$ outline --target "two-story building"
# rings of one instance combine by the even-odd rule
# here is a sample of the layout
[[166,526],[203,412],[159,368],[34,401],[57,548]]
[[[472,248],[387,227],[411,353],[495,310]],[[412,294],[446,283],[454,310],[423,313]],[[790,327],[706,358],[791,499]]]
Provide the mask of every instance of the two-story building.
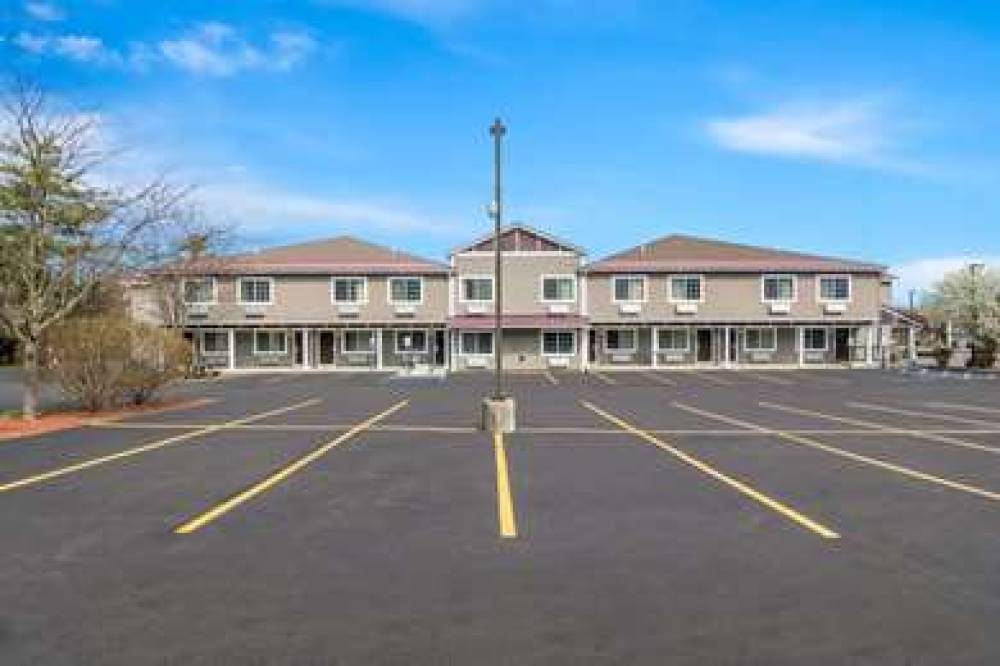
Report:
[[[868,366],[878,363],[884,344],[879,325],[888,298],[886,269],[881,265],[675,235],[652,241],[588,264],[583,249],[525,224],[507,226],[500,237],[503,267],[502,346],[504,366],[513,370],[610,368]],[[345,236],[198,262],[183,267],[184,324],[201,365],[224,369],[395,369],[416,367],[461,370],[494,367],[497,345],[494,339],[496,296],[493,237],[491,233],[453,251],[445,264]],[[152,317],[148,300],[133,298],[133,310]]]

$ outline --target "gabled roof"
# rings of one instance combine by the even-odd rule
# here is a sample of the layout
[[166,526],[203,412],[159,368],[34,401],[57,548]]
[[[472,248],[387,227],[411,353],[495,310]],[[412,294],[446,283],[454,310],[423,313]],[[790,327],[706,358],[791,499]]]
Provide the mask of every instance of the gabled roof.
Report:
[[185,272],[192,273],[249,274],[418,274],[446,274],[449,269],[447,265],[348,236],[338,236],[332,238],[270,248],[256,252],[230,256],[206,258],[185,267]]
[[672,234],[609,256],[585,266],[585,271],[595,273],[624,272],[758,272],[762,271],[787,272],[860,272],[883,273],[887,267],[878,264],[733,243],[678,234]]
[[[541,231],[526,224],[520,222],[503,226],[500,231],[502,251],[537,251],[570,252],[586,256],[586,251],[579,247],[555,236]],[[453,249],[449,256],[467,252],[482,251],[493,251],[494,232],[485,233],[469,244]]]

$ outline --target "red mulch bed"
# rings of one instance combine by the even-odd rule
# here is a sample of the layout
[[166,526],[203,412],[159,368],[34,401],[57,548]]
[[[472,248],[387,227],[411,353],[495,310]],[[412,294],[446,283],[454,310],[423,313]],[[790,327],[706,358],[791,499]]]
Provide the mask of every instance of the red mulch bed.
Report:
[[123,407],[119,409],[95,412],[83,411],[63,411],[40,414],[34,421],[25,421],[19,417],[11,418],[0,418],[0,440],[12,439],[62,430],[80,427],[96,421],[114,421],[136,416],[193,408],[216,402],[217,398],[178,398],[168,399],[147,405]]

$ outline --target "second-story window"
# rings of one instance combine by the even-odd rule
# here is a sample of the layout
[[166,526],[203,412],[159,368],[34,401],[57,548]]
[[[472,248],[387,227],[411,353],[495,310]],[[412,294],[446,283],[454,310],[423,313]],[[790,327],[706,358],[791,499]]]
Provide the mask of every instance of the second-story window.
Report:
[[421,303],[423,296],[422,291],[423,283],[422,279],[418,277],[394,277],[389,279],[389,294],[390,302],[395,303]]
[[701,276],[695,275],[679,275],[670,277],[670,300],[676,302],[698,302],[702,301],[703,295],[703,282]]
[[545,302],[571,302],[575,301],[575,294],[576,280],[574,276],[567,275],[542,276],[542,300]]
[[184,302],[188,304],[209,304],[215,302],[215,281],[213,277],[206,277],[202,278],[191,278],[183,280],[183,294]]
[[819,276],[819,301],[849,301],[851,297],[851,282],[849,276]]
[[461,278],[461,292],[462,300],[468,302],[488,302],[493,300],[493,278],[488,276],[475,276]]
[[762,277],[762,299],[766,302],[791,302],[795,300],[795,277],[792,275],[766,275]]
[[272,301],[273,281],[269,278],[240,278],[240,302],[250,304],[270,304]]
[[366,302],[367,298],[367,280],[363,277],[334,277],[332,280],[332,299],[334,303],[352,303],[354,304]]
[[612,278],[613,294],[613,300],[616,302],[640,302],[645,300],[646,294],[646,281],[644,276],[616,276]]

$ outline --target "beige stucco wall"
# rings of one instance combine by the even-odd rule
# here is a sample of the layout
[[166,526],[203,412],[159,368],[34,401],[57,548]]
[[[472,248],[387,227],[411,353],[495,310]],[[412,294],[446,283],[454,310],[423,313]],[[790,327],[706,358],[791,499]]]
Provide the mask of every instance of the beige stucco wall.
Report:
[[851,300],[844,314],[826,314],[817,299],[817,275],[797,274],[796,297],[788,314],[770,314],[768,305],[762,302],[761,274],[708,274],[704,276],[703,302],[699,304],[697,314],[677,314],[674,303],[669,302],[668,274],[647,274],[647,295],[639,314],[621,314],[617,303],[612,302],[611,276],[606,274],[587,275],[588,313],[592,322],[633,322],[766,321],[778,323],[784,320],[807,319],[835,322],[839,320],[877,320],[882,297],[879,279],[877,275],[852,275]]
[[[504,314],[549,314],[548,304],[542,302],[542,286],[541,279],[543,275],[572,275],[576,278],[579,267],[578,255],[566,253],[548,253],[526,254],[504,253],[503,264]],[[494,260],[492,255],[480,254],[460,254],[455,256],[455,278],[453,286],[454,292],[455,314],[459,315],[466,314],[467,310],[461,298],[461,277],[466,276],[494,275]],[[581,295],[580,280],[577,276],[575,301],[566,308],[568,314],[579,314],[581,310]]]

